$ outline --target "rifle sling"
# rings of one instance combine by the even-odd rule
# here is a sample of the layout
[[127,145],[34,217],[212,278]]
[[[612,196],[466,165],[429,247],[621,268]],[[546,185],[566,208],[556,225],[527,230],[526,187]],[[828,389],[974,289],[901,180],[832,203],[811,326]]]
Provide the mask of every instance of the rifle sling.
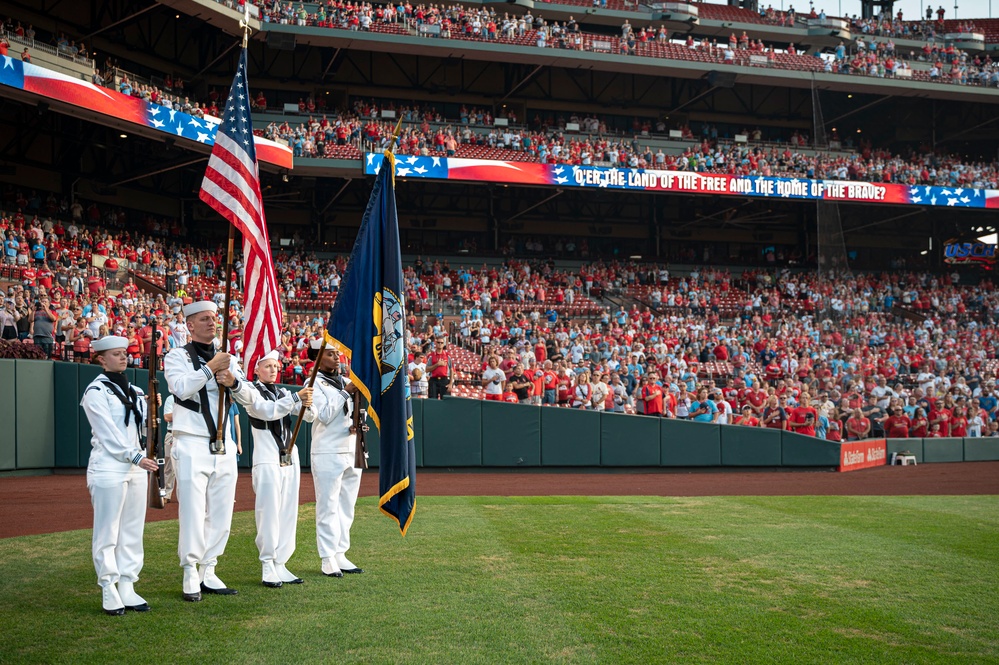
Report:
[[[249,416],[249,421],[252,427],[261,430],[266,430],[271,433],[280,451],[284,451],[288,449],[292,428],[291,417],[289,415],[272,421],[267,421]],[[272,393],[270,387],[255,380],[254,385],[258,390],[263,398],[269,401],[277,401],[280,396],[276,388]]]
[[[199,401],[177,399],[175,395],[175,404],[192,411],[200,412],[207,426],[210,440],[216,440],[218,433],[217,425],[211,413],[206,383],[198,392]],[[188,353],[195,371],[199,371],[203,364],[195,346],[191,343],[183,347]],[[231,397],[226,389],[225,408],[227,415],[231,402]],[[222,426],[226,424],[224,418]],[[220,391],[224,388],[219,386]]]

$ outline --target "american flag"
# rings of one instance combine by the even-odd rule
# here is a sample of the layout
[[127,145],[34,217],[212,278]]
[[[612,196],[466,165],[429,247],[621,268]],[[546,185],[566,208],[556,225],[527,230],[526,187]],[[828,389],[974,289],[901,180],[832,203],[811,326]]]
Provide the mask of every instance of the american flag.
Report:
[[231,88],[200,192],[200,198],[233,224],[243,237],[243,255],[245,264],[244,295],[245,326],[243,333],[243,367],[248,375],[252,376],[257,359],[279,345],[282,325],[282,317],[261,194],[259,175],[251,123],[247,77],[247,51],[243,48]]

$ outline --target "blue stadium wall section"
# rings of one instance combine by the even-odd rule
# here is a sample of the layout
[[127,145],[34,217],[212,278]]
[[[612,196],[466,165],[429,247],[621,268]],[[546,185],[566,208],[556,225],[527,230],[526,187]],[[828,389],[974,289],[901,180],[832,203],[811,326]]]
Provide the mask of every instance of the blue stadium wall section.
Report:
[[[839,444],[780,431],[704,424],[626,415],[496,403],[455,398],[438,401],[413,400],[417,466],[430,468],[607,467],[836,467],[840,460]],[[0,359],[0,471],[87,467],[92,432],[79,403],[84,388],[99,374],[98,367],[57,362]],[[919,463],[999,460],[999,438],[887,439],[887,453],[909,451]],[[240,417],[244,450],[238,465],[249,469],[252,456],[252,439],[245,413]],[[304,468],[310,461],[310,427],[302,427],[296,447]],[[378,434],[373,425],[368,437],[371,467],[378,466]],[[149,377],[145,370],[128,370],[129,379],[145,388]],[[166,397],[166,382],[160,372],[159,391]]]

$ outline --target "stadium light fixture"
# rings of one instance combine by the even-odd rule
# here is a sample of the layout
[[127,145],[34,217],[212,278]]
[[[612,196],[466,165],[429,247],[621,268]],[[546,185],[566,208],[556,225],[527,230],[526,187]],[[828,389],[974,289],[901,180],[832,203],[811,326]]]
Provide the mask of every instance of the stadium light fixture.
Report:
[[120,133],[120,138],[125,139],[127,138],[127,134],[123,133],[121,135]]

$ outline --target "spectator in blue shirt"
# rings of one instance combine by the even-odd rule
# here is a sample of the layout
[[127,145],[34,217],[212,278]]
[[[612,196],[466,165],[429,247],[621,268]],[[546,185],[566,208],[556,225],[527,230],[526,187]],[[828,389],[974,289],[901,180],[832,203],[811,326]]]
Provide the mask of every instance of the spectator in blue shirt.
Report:
[[690,407],[690,416],[692,421],[709,423],[714,421],[718,412],[718,408],[708,397],[707,389],[702,389],[697,392],[697,400],[693,402]]

